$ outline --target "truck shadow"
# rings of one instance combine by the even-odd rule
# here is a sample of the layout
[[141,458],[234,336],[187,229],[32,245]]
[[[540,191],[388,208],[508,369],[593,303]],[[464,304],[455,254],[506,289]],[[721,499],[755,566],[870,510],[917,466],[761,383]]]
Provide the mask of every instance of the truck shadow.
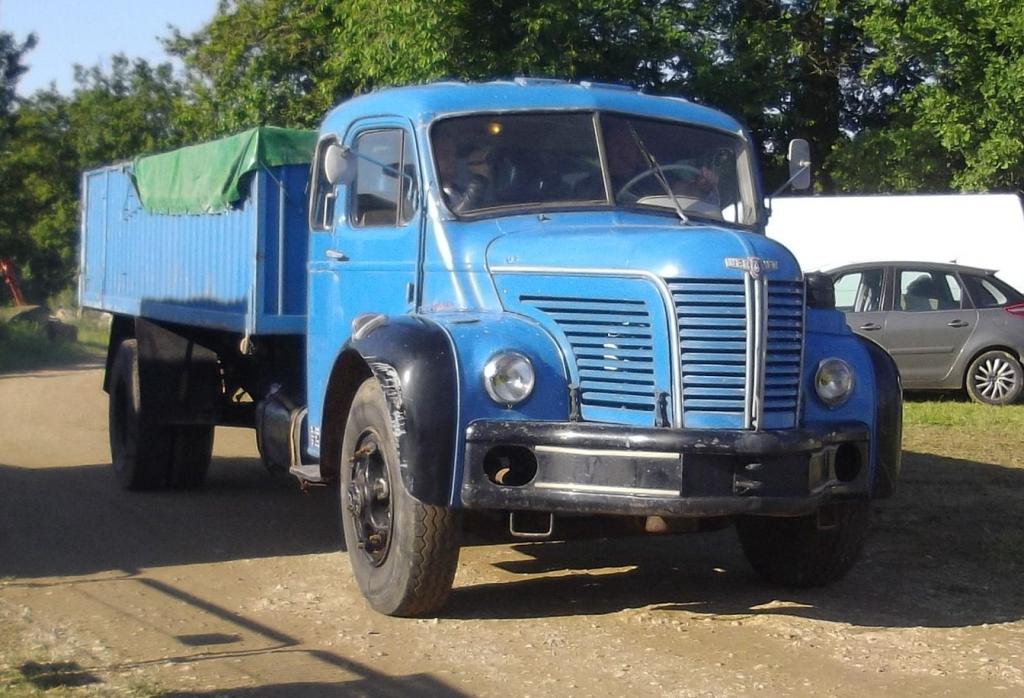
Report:
[[341,529],[334,492],[324,487],[301,493],[294,477],[268,473],[257,458],[214,458],[206,485],[197,491],[128,492],[119,490],[109,464],[51,468],[22,468],[0,464],[0,493],[4,493],[0,516],[0,577],[64,577],[119,570],[275,556],[290,556],[338,551]]
[[874,505],[872,530],[863,558],[844,580],[825,589],[783,589],[759,580],[746,563],[732,529],[709,534],[519,544],[515,548],[528,558],[497,565],[507,572],[531,578],[455,589],[445,615],[460,618],[519,618],[612,613],[626,609],[650,607],[652,612],[700,614],[735,618],[780,614],[869,626],[896,627],[961,627],[1017,621],[1024,617],[1024,589],[1019,582],[1024,566],[1024,536],[1017,513],[1024,502],[1024,470],[908,451],[904,458],[904,474],[896,497]]
[[[865,556],[845,579],[827,589],[798,590],[774,588],[758,579],[746,564],[731,528],[713,534],[578,539],[514,545],[514,556],[499,548],[495,565],[507,581],[457,585],[443,616],[455,618],[527,618],[611,613],[636,608],[735,617],[782,614],[872,626],[962,627],[1024,619],[1024,590],[1019,583],[1024,560],[1024,535],[1017,515],[1024,500],[1024,470],[912,452],[905,454],[904,476],[896,498],[875,504],[873,526]],[[0,578],[74,577],[99,572],[266,557],[326,553],[341,549],[336,496],[326,487],[302,494],[289,476],[269,477],[255,458],[216,458],[206,488],[195,492],[128,493],[117,489],[109,464],[29,469],[0,464]],[[468,547],[494,542],[476,532],[465,537]],[[464,564],[486,565],[481,558]]]

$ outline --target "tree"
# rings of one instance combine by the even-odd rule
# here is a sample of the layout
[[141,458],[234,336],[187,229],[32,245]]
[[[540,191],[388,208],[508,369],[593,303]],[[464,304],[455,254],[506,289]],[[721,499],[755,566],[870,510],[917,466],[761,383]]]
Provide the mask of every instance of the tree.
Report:
[[[878,49],[864,72],[869,77],[905,70],[922,78],[896,95],[890,110],[894,127],[865,129],[837,152],[835,163],[844,188],[894,187],[902,190],[985,189],[1021,190],[1024,179],[1024,42],[1024,5],[1015,0],[900,0],[871,0],[870,12],[863,21],[866,36]],[[882,156],[887,166],[874,173],[868,163]]]
[[146,62],[115,55],[109,70],[76,68],[76,86],[70,99],[50,89],[22,101],[11,114],[11,131],[0,167],[0,203],[4,215],[0,216],[0,250],[14,257],[22,270],[26,295],[41,301],[71,284],[76,264],[79,182],[82,170],[128,158],[136,154],[172,148],[183,143],[183,135],[174,125],[183,94],[169,64],[152,67]]
[[24,55],[34,47],[36,42],[36,37],[31,33],[24,42],[19,45],[12,34],[5,32],[0,32],[0,139],[4,134],[5,130],[9,129],[11,115],[16,102],[16,88],[19,78],[25,73],[27,69],[22,62]]

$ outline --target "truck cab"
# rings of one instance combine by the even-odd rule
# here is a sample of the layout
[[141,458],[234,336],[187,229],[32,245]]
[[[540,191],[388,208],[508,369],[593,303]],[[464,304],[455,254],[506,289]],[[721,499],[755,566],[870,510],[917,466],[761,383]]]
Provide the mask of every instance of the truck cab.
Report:
[[457,564],[462,512],[474,510],[508,513],[512,534],[542,539],[567,515],[629,517],[654,531],[682,522],[734,522],[751,565],[768,580],[789,585],[822,585],[838,579],[852,566],[864,541],[871,498],[889,496],[900,469],[901,402],[899,376],[886,352],[850,332],[826,294],[816,292],[788,249],[764,236],[767,214],[752,140],[735,119],[682,99],[651,96],[617,86],[519,80],[481,84],[446,83],[384,90],[345,101],[324,118],[309,170],[306,318],[301,351],[277,351],[217,361],[260,363],[259,372],[282,377],[253,388],[254,425],[264,454],[308,482],[337,483],[351,569],[371,606],[386,614],[414,615],[432,612],[445,602]]

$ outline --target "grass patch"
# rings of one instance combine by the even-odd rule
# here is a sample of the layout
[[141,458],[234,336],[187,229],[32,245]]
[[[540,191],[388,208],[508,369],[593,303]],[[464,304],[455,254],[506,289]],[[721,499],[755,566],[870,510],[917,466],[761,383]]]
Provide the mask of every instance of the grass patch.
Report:
[[970,427],[985,430],[997,430],[1003,432],[1013,430],[1019,433],[1024,433],[1024,404],[998,407],[959,401],[931,400],[933,401],[908,401],[904,403],[904,425],[910,426]]
[[109,331],[101,321],[94,319],[83,319],[70,322],[77,330],[77,340],[47,338],[45,323],[17,320],[0,324],[0,374],[9,373],[95,360],[104,356]]

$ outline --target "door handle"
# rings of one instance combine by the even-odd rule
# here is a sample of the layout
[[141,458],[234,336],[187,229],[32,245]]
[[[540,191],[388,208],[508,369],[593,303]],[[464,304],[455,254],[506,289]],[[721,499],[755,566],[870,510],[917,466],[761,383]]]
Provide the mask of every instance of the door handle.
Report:
[[325,252],[325,256],[329,259],[335,261],[348,261],[349,259],[347,255],[343,252],[339,250],[331,249],[327,249]]
[[966,327],[970,324],[968,322],[960,319],[956,319],[951,321],[947,323],[948,326],[954,328],[961,328]]
[[882,329],[881,325],[874,323],[867,323],[860,325],[858,329],[865,331],[873,331]]

